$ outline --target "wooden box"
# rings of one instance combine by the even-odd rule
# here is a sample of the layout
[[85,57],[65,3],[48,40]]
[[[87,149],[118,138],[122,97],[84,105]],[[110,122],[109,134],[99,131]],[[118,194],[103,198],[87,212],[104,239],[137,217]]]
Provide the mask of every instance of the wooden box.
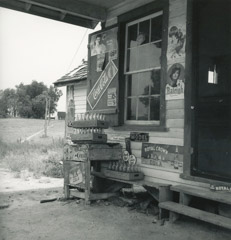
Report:
[[107,177],[118,179],[125,180],[135,181],[136,180],[142,180],[144,178],[144,174],[140,172],[130,172],[132,173],[124,172],[114,171],[106,169],[104,171],[104,175]]
[[82,142],[97,142],[106,143],[107,141],[107,136],[106,134],[96,133],[87,133],[85,134],[70,134],[71,139],[74,143],[77,142],[81,141]]
[[91,161],[95,161],[99,160],[100,161],[104,161],[108,160],[111,161],[118,160],[122,159],[122,148],[120,144],[116,143],[93,143],[89,144],[83,143],[79,143],[77,144],[66,144],[64,147],[64,160],[85,161],[88,159]]
[[109,127],[109,123],[105,121],[99,120],[78,120],[80,121],[76,121],[72,122],[72,127],[75,128],[100,128],[107,129]]

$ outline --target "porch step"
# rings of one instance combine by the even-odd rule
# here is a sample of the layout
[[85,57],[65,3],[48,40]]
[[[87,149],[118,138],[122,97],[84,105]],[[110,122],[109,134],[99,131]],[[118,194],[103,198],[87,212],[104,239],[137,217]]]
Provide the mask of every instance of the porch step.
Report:
[[189,195],[211,200],[231,205],[231,193],[229,192],[218,192],[212,191],[209,189],[203,189],[194,187],[190,187],[181,185],[176,185],[178,186],[172,186],[169,188],[173,191]]
[[197,209],[187,206],[177,203],[169,201],[165,202],[159,203],[159,207],[162,209],[164,209],[174,213],[176,213],[191,217],[199,220],[214,224],[231,230],[231,219],[226,217],[207,212]]

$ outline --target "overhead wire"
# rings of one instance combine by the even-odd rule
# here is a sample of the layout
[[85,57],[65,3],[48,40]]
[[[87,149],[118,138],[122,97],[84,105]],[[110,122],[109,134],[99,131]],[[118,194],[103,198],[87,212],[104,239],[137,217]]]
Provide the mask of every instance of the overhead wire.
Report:
[[86,29],[81,41],[77,48],[77,49],[68,67],[67,72],[69,71],[72,64],[81,46],[83,42],[88,31],[88,29]]

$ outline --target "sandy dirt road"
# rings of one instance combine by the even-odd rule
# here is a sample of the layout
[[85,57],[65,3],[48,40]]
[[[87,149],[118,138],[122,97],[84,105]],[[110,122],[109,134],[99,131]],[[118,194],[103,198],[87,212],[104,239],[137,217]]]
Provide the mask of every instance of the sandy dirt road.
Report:
[[[231,231],[188,218],[184,218],[171,225],[167,220],[163,226],[157,221],[156,223],[154,214],[147,215],[136,210],[131,210],[127,207],[121,207],[113,201],[105,201],[95,202],[90,205],[85,205],[83,201],[70,200],[68,201],[63,201],[63,179],[44,178],[38,179],[31,178],[27,179],[15,178],[13,173],[1,168],[0,175],[1,184],[0,193],[0,240],[94,240],[170,240],[231,240]],[[60,198],[62,201],[57,201],[44,203],[40,203],[41,200],[55,198]]]
[[40,200],[54,198],[62,196],[62,187],[60,188],[52,188],[36,190],[31,190],[15,192],[6,192],[0,194],[1,202],[9,205],[9,207],[0,209],[0,240],[70,240],[74,239],[79,240],[142,240],[191,240],[195,239],[200,240],[230,240],[231,232],[227,230],[208,224],[188,218],[184,218],[173,224],[167,221],[161,226],[159,222],[154,223],[154,216],[140,213],[135,210],[131,211],[126,207],[120,207],[106,201],[96,202],[86,206],[83,201],[76,203],[76,200],[68,201],[57,201],[45,203],[40,203]]

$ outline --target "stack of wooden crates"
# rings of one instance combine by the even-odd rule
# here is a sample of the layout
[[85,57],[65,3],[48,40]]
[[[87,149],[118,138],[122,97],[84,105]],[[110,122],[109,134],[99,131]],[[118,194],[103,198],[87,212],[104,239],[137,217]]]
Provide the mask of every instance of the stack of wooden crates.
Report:
[[108,128],[108,123],[105,121],[97,119],[93,119],[89,120],[81,120],[75,121],[70,125],[74,128],[75,133],[70,135],[71,141],[65,144],[64,149],[64,165],[63,163],[64,171],[64,188],[65,196],[67,199],[71,196],[73,196],[84,199],[87,204],[92,200],[105,199],[113,195],[113,193],[93,193],[92,188],[92,180],[93,178],[91,174],[92,171],[96,171],[100,172],[101,164],[104,162],[121,160],[122,156],[122,148],[120,144],[116,143],[107,143],[107,135],[103,133],[103,129]]

